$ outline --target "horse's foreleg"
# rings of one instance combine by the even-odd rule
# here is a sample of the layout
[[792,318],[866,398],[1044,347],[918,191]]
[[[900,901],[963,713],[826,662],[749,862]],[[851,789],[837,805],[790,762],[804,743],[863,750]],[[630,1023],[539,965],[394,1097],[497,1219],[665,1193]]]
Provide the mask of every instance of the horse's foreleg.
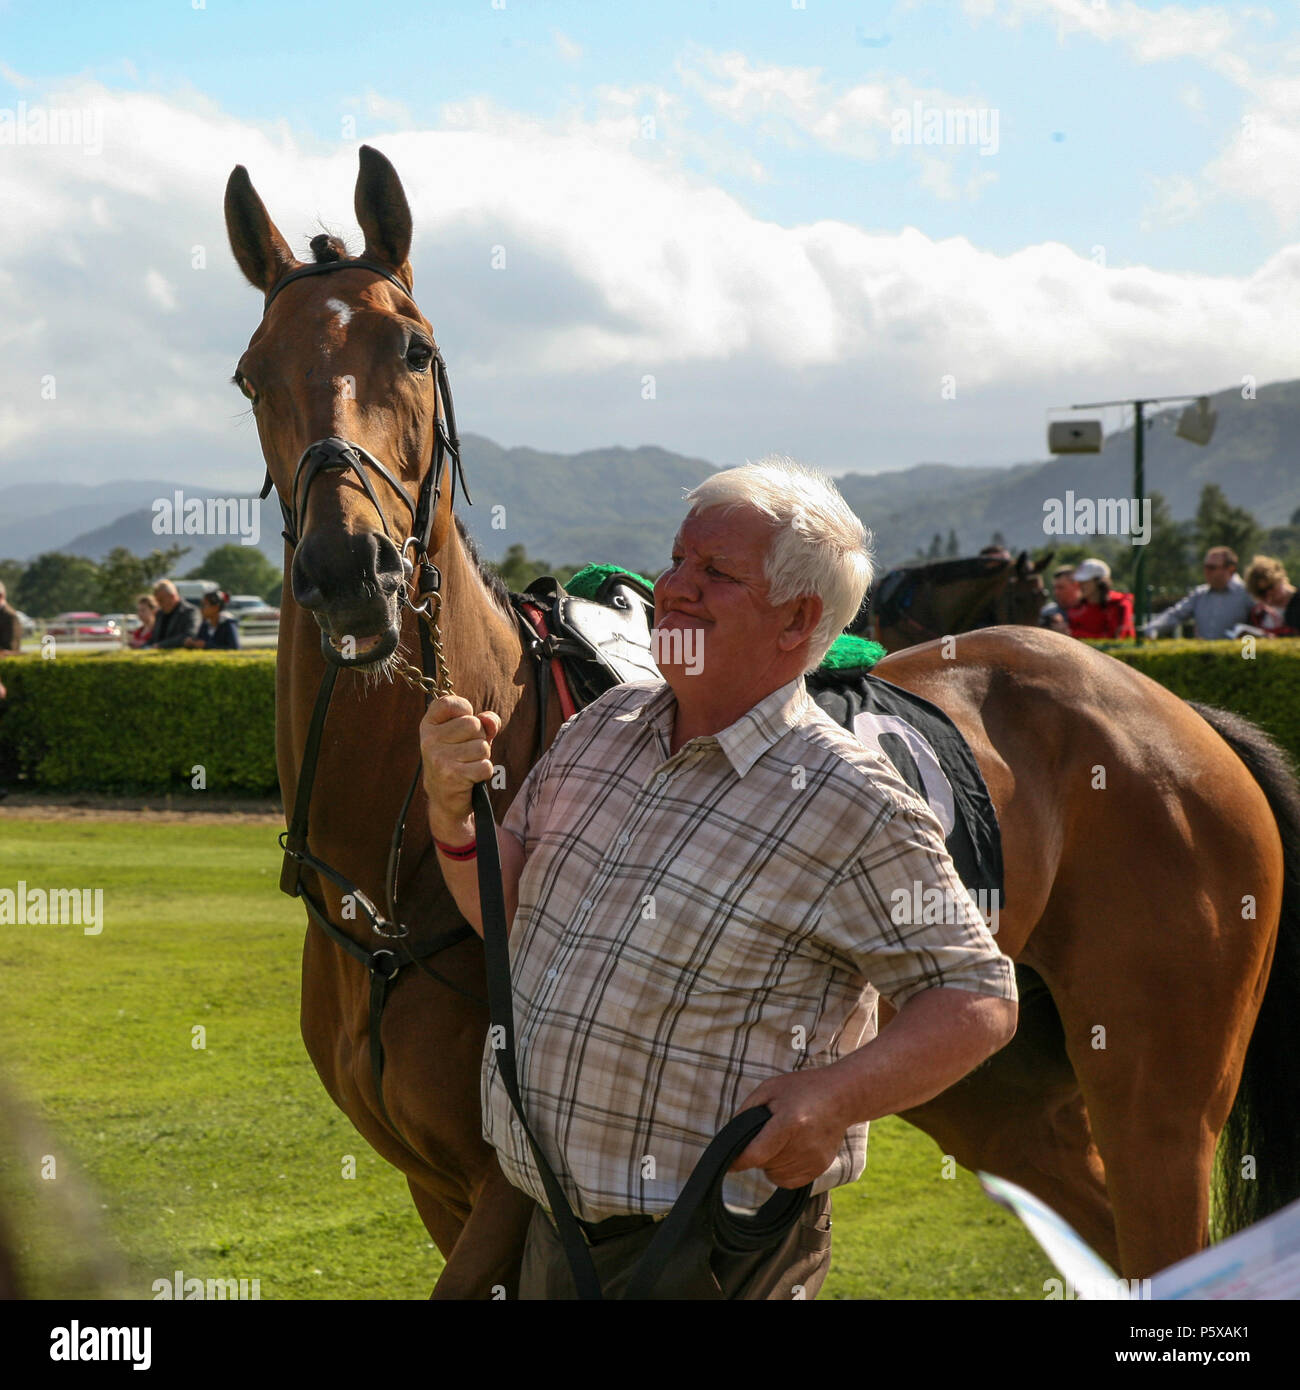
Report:
[[408,1174],[407,1183],[419,1216],[445,1261],[449,1259],[463,1229],[464,1221]]
[[527,1230],[535,1207],[533,1200],[512,1186],[495,1166],[474,1197],[472,1210],[432,1294],[435,1299],[514,1299],[518,1292],[519,1276]]

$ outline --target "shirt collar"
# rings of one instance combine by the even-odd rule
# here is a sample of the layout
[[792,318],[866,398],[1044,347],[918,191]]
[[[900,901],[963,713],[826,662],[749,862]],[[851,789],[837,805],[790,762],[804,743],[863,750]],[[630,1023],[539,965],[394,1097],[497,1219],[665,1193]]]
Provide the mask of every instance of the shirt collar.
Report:
[[[738,777],[743,778],[761,756],[791,730],[801,723],[810,700],[802,674],[765,697],[732,724],[715,735],[692,740],[698,745],[715,741],[727,757]],[[615,718],[623,722],[640,720],[658,734],[663,748],[670,746],[676,711],[676,698],[670,686],[665,682],[651,692],[644,704]]]

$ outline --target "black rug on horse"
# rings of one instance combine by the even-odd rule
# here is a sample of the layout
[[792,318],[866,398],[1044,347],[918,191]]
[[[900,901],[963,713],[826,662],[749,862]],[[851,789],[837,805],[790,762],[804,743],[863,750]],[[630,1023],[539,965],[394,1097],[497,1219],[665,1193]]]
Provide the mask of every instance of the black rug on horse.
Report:
[[862,741],[880,748],[908,785],[930,804],[944,828],[946,845],[964,885],[974,893],[983,889],[1000,908],[1005,905],[1000,831],[995,810],[974,755],[953,722],[937,706],[862,669],[822,669],[805,676],[809,693],[823,710]]

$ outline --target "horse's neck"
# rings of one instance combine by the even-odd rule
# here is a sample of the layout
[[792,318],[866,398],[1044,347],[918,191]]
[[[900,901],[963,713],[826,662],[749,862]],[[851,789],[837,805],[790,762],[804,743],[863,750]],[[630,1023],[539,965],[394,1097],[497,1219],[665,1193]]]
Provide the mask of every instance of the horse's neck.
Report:
[[958,632],[975,617],[997,601],[1008,579],[1008,572],[1000,571],[989,577],[964,580],[952,585],[932,587],[931,610],[937,622],[947,632]]
[[503,610],[490,593],[454,528],[436,560],[442,572],[442,619],[440,623],[444,658],[455,693],[467,699],[477,714],[488,709],[502,716],[503,728],[492,748],[493,762],[506,768],[507,788],[510,798],[526,774],[536,748],[538,711],[533,657],[525,653],[518,617]]

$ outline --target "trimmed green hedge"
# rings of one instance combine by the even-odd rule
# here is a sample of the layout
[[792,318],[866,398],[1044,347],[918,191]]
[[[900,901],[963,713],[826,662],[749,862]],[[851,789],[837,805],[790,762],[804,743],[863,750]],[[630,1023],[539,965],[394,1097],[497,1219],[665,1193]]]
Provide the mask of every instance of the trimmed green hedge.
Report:
[[195,765],[203,766],[208,791],[239,795],[266,795],[278,792],[274,745],[275,709],[275,651],[230,653],[176,652],[67,654],[50,660],[26,656],[0,661],[0,681],[9,689],[9,703],[0,719],[0,766],[15,768],[43,788],[136,794],[191,791]]
[[[47,661],[27,656],[0,661],[0,678],[12,696],[0,723],[0,766],[16,766],[32,783],[49,789],[131,793],[189,792],[195,764],[205,767],[207,790],[239,795],[274,795],[278,788],[274,752],[274,650],[237,653],[74,654]],[[1140,670],[1181,697],[1231,709],[1267,729],[1300,764],[1300,640],[1260,640],[1254,658],[1245,658],[1238,642],[1163,641],[1142,646],[1104,642],[1091,644]]]
[[1259,725],[1281,743],[1300,766],[1300,639],[1263,639],[1256,641],[1253,658],[1245,656],[1241,641],[1164,640],[1145,643],[1139,648],[1130,643],[1099,642],[1090,644],[1147,675],[1179,697],[1228,709]]

